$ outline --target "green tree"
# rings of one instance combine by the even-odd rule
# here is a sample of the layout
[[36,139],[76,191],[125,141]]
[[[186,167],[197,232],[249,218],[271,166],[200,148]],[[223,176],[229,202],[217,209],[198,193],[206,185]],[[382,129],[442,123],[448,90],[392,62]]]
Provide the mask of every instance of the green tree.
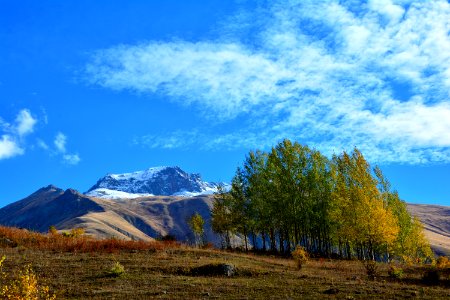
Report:
[[254,250],[257,247],[256,238],[259,234],[263,241],[263,250],[266,250],[266,244],[267,236],[269,236],[270,242],[270,247],[273,251],[275,248],[275,237],[273,205],[274,199],[270,184],[270,180],[268,174],[267,157],[267,153],[260,151],[251,151],[244,161],[242,172],[242,176],[246,186],[245,191],[245,196],[247,198],[250,216],[249,228],[252,237]]
[[238,168],[232,181],[232,186],[229,193],[222,192],[217,194],[212,211],[212,220],[213,230],[225,237],[227,246],[230,246],[229,237],[231,233],[244,237],[246,248],[250,237],[255,250],[258,246],[257,241],[262,241],[262,249],[288,253],[297,246],[302,246],[309,252],[328,255],[337,250],[349,258],[356,256],[360,259],[389,259],[392,255],[416,258],[428,255],[430,251],[418,219],[413,219],[406,209],[406,204],[400,199],[378,167],[372,168],[357,147],[349,155],[346,151],[339,155],[334,155],[331,161],[317,151],[295,142],[285,139],[272,148],[269,152],[250,151],[244,160],[242,168]]
[[238,167],[232,181],[231,187],[230,194],[231,199],[229,207],[231,220],[233,227],[240,235],[244,237],[244,242],[246,251],[248,251],[248,236],[250,233],[253,224],[252,219],[252,205],[251,201],[247,198],[246,193],[247,188],[245,179],[242,170]]
[[213,231],[221,236],[223,248],[231,248],[231,234],[234,234],[235,232],[234,224],[231,212],[231,206],[232,198],[230,194],[224,190],[223,185],[220,185],[217,192],[214,195],[214,199],[213,206],[211,212],[211,225]]
[[196,212],[189,218],[188,223],[194,235],[195,240],[195,244],[200,247],[203,243],[204,230],[204,226],[205,222],[202,216],[197,212]]

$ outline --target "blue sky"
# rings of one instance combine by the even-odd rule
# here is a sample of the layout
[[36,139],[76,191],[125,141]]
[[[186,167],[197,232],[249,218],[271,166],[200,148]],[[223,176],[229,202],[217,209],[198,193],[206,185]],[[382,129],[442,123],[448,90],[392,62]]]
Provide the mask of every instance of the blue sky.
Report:
[[289,138],[318,149],[328,156],[357,146],[372,164],[379,164],[402,198],[409,202],[450,205],[450,36],[450,6],[448,1],[375,0],[371,1],[175,1],[4,1],[0,5],[0,206],[16,201],[49,184],[85,191],[106,173],[130,172],[160,165],[177,165],[189,172],[199,172],[207,181],[230,181],[235,169],[251,149],[268,149],[283,138]]

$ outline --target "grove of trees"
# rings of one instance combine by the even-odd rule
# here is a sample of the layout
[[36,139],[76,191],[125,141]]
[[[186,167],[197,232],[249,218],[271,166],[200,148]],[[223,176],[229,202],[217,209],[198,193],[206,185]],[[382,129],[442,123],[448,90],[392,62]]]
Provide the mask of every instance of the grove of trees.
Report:
[[400,199],[398,193],[392,190],[389,182],[378,167],[372,168],[356,147],[351,154],[344,152],[329,159],[317,151],[290,140],[283,140],[268,152],[253,151],[248,154],[242,166],[237,169],[232,181],[231,191],[220,190],[215,196],[211,222],[213,230],[222,236],[224,247],[232,247],[231,238],[238,235],[243,238],[246,250],[251,246],[255,250],[289,253],[298,245],[305,247],[309,253],[328,257],[334,255],[342,257],[375,260],[389,260],[395,257],[403,260],[416,261],[433,255],[424,235],[420,221],[409,214],[405,202]]

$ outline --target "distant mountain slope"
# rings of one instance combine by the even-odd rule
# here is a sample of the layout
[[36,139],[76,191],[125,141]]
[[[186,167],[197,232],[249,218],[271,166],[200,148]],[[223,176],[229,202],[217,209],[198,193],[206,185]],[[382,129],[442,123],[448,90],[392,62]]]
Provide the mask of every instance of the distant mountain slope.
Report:
[[420,218],[420,219],[424,225],[426,238],[428,238],[433,249],[438,255],[450,255],[450,207],[445,206],[414,204],[408,204],[408,209],[410,213]]
[[37,191],[25,199],[18,201],[0,209],[0,224],[10,226],[21,227],[42,232],[47,232],[49,228],[52,224],[58,228],[64,227],[64,223],[82,215],[86,212],[100,212],[105,210],[94,201],[72,189],[63,190],[53,186],[48,186]]
[[86,195],[101,198],[111,199],[132,198],[157,195],[164,196],[195,196],[208,194],[212,194],[217,191],[218,183],[213,183],[202,181],[200,175],[187,173],[178,167],[154,167],[143,171],[139,171],[131,173],[115,174],[110,174],[98,180],[98,182],[85,193]]
[[[0,209],[0,224],[10,226],[22,227],[42,232],[47,232],[50,226],[54,225],[58,230],[67,230],[77,227],[85,228],[87,233],[100,238],[104,238],[114,236],[118,238],[150,240],[159,236],[172,235],[181,241],[188,241],[192,235],[186,220],[197,211],[209,225],[210,211],[214,197],[208,195],[193,197],[160,196],[144,197],[132,199],[105,199],[86,196],[71,189],[64,191],[54,186],[50,186],[39,190],[26,198]],[[205,235],[209,242],[218,242],[218,236],[213,233],[210,226],[206,226]]]
[[[3,213],[0,216],[0,222],[4,224],[11,221],[16,220],[19,222],[22,215],[24,211],[29,210],[36,205],[43,205],[51,201],[64,193],[64,190],[58,188],[52,185],[47,186],[38,190],[34,193],[27,197],[23,199],[10,204],[5,207],[1,209]],[[3,218],[8,215],[7,219]]]

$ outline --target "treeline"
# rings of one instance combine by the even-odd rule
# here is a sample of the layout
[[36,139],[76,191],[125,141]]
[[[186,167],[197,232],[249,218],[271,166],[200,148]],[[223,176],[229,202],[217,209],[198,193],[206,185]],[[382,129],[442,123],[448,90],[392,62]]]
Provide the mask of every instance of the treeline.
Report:
[[305,247],[309,253],[329,257],[335,255],[348,258],[388,260],[394,257],[405,260],[414,261],[431,256],[432,252],[423,234],[422,226],[419,220],[410,216],[404,201],[400,200],[398,193],[392,190],[389,182],[378,167],[372,169],[359,150],[355,148],[352,153],[344,152],[340,155],[334,155],[330,160],[319,152],[295,142],[284,140],[267,152],[257,151],[249,153],[242,166],[238,168],[232,182],[232,188],[228,193],[222,190],[216,194],[212,211],[212,229],[222,236],[224,247],[232,247],[231,238],[236,235],[243,237],[246,249],[250,248],[250,243],[255,250],[289,253],[298,245]]

